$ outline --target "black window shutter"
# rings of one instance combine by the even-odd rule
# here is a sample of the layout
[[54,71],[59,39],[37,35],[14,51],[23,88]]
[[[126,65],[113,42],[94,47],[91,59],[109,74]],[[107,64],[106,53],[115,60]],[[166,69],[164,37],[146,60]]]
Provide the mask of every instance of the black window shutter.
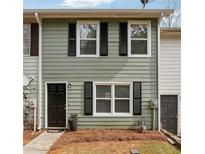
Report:
[[93,107],[93,83],[91,82],[84,82],[84,114],[87,115],[92,115]]
[[142,111],[141,110],[142,107],[141,106],[142,101],[141,96],[141,82],[133,82],[133,114],[136,115],[141,115]]
[[39,28],[37,23],[31,23],[31,37],[30,52],[30,56],[38,56],[39,54],[38,55],[39,51]]
[[69,29],[68,34],[69,32],[68,37],[68,56],[76,56],[76,23],[69,23]]
[[100,23],[100,56],[108,56],[108,23],[104,22]]
[[125,23],[120,23],[119,26],[119,31],[120,29],[119,36],[119,55],[122,56],[127,56],[127,22],[123,22]]

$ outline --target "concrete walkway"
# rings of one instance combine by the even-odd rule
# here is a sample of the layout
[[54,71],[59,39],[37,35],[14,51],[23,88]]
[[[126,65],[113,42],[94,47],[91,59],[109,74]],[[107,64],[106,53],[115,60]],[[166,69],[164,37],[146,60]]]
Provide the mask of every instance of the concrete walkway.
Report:
[[28,143],[23,147],[24,154],[46,154],[50,148],[57,140],[63,133],[64,132],[55,133],[51,133],[45,132],[43,133]]

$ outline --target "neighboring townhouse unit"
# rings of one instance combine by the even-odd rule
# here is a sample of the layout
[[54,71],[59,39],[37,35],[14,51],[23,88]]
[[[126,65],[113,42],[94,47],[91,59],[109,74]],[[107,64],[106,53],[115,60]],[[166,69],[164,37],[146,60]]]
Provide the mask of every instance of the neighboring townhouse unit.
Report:
[[[159,129],[159,114],[158,110],[159,104],[159,76],[158,76],[160,32],[159,24],[161,16],[170,14],[174,11],[168,9],[138,10],[57,10],[48,9],[50,10],[24,10],[24,27],[30,27],[32,35],[32,27],[38,23],[38,45],[39,53],[37,59],[33,60],[30,53],[28,57],[24,57],[24,73],[28,76],[36,76],[31,73],[39,73],[34,83],[41,88],[36,88],[38,104],[38,114],[37,116],[38,128],[61,129],[67,128],[67,122],[71,113],[79,113],[78,118],[78,128],[135,128],[139,120],[145,121],[147,129]],[[34,65],[30,63],[37,61]],[[30,44],[32,49],[32,40]],[[24,54],[28,54],[25,50]],[[37,63],[38,67],[34,67]]]
[[24,98],[23,96],[24,104],[23,108],[24,112],[24,125],[27,129],[28,127],[28,125],[33,123],[33,110],[30,108],[31,102],[32,101],[38,102],[38,87],[39,89],[38,82],[39,75],[38,70],[38,42],[39,33],[38,28],[38,24],[36,23],[32,23],[24,21],[23,28],[23,67],[24,83],[26,79],[27,81],[28,79],[29,84],[27,83],[24,85],[28,87],[24,87]]
[[163,28],[161,29],[160,52],[160,63],[159,67],[160,73],[159,83],[160,87],[159,91],[161,99],[161,124],[162,128],[166,129],[171,132],[180,136],[181,136],[181,29],[179,28]]

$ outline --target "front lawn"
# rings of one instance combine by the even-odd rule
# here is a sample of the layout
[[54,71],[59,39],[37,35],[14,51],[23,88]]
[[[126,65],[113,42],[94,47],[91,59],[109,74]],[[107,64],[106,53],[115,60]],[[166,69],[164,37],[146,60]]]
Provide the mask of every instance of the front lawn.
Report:
[[149,131],[145,133],[138,133],[133,130],[79,130],[76,132],[65,132],[60,138],[52,147],[49,152],[49,154],[114,154],[129,154],[131,149],[138,149],[140,152],[140,154],[180,154],[180,150],[169,144],[166,140],[165,136],[156,131]]

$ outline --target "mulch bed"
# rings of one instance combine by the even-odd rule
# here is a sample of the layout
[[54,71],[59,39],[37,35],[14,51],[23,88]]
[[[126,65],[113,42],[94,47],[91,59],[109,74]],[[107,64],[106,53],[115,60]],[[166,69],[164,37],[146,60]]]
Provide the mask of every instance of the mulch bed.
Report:
[[34,138],[38,136],[45,131],[41,130],[43,131],[37,131],[35,132],[31,130],[25,130],[23,133],[23,145],[27,144],[29,142],[34,139]]
[[123,141],[142,140],[152,140],[167,141],[167,140],[166,136],[163,135],[157,131],[147,131],[143,133],[139,133],[135,130],[118,130],[100,129],[95,130],[91,129],[92,130],[85,129],[87,130],[79,130],[75,132],[68,131],[64,133],[52,147],[51,150],[56,149],[54,148],[59,148],[59,146],[67,145],[73,143],[92,142],[111,141]]

